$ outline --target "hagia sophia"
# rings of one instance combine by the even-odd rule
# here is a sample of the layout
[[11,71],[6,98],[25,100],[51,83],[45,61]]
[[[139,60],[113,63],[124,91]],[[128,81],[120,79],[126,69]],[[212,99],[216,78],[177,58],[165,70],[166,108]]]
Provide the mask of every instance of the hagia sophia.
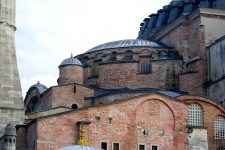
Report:
[[[82,54],[64,59],[58,67],[59,75],[56,86],[46,87],[44,83],[38,82],[28,88],[24,101],[18,102],[21,97],[16,95],[20,84],[16,76],[10,76],[13,81],[12,87],[17,87],[8,95],[1,91],[9,91],[9,86],[1,83],[0,95],[6,97],[0,103],[5,104],[5,108],[0,108],[0,112],[6,116],[13,113],[14,117],[8,125],[4,122],[0,122],[1,127],[6,126],[0,141],[3,150],[54,150],[77,144],[82,134],[87,140],[89,145],[106,150],[225,150],[225,0],[172,0],[169,4],[165,5],[155,13],[143,18],[137,38],[113,41],[95,46]],[[10,33],[13,37],[15,29],[12,22],[3,22],[0,27],[0,31],[9,30],[4,28],[10,28]],[[13,97],[10,104],[6,102],[7,97]],[[6,20],[14,19],[6,16]],[[17,75],[17,67],[13,67]],[[11,51],[15,54],[15,49]],[[4,50],[0,49],[3,54]],[[4,111],[7,107],[8,111]]]

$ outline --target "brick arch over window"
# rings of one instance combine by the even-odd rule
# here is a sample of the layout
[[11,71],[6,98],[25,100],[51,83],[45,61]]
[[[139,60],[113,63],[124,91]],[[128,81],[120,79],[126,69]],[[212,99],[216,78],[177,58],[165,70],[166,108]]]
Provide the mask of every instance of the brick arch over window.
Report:
[[143,49],[145,50],[141,50],[140,55],[141,56],[151,55],[152,51],[148,50],[149,49]]
[[214,121],[214,139],[225,139],[225,118],[222,116],[217,116]]
[[[136,113],[135,121],[137,125],[136,133],[137,137],[141,137],[145,135],[147,135],[154,136],[154,140],[157,141],[163,141],[161,142],[166,144],[164,146],[168,149],[173,149],[173,142],[174,135],[173,135],[175,128],[175,118],[173,112],[169,106],[164,102],[160,100],[156,99],[152,100],[146,100],[136,107]],[[168,136],[164,136],[165,133]]]
[[[152,125],[160,125],[161,127],[166,126],[167,128],[168,129],[175,130],[175,119],[174,114],[171,108],[164,102],[160,100],[156,99],[152,100],[146,100],[141,103],[135,108],[136,112],[136,121],[139,122],[144,122],[145,119],[145,122],[147,117],[148,119],[146,120],[150,121],[151,120]],[[150,123],[151,122],[147,122],[148,125],[150,125]]]
[[133,58],[133,54],[131,50],[127,50],[124,54],[123,60],[132,60]]
[[117,59],[117,53],[118,52],[114,51],[110,54],[108,61],[116,61]]
[[201,105],[200,105],[196,103],[192,104],[190,104],[188,108],[188,125],[191,126],[203,126],[203,111]]

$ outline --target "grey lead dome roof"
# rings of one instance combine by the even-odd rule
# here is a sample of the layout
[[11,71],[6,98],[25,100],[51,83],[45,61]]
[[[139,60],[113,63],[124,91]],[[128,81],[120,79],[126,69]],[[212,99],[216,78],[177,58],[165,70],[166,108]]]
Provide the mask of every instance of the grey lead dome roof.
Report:
[[159,42],[150,41],[146,40],[136,39],[129,39],[125,40],[122,40],[114,41],[102,44],[92,48],[85,52],[87,53],[91,52],[96,51],[107,49],[123,48],[130,47],[143,47],[160,48],[169,48],[171,47],[167,45]]
[[89,146],[73,145],[75,146],[69,146],[62,148],[58,149],[61,150],[102,150],[100,149],[95,147]]
[[34,87],[37,88],[40,93],[41,94],[47,90],[48,89],[45,85],[41,84],[38,80],[37,84],[32,85],[29,89],[28,91],[32,88]]
[[75,59],[71,54],[71,57],[64,60],[62,62],[59,66],[60,67],[70,65],[80,65],[81,67],[82,63],[80,61],[80,59],[79,61],[76,57]]

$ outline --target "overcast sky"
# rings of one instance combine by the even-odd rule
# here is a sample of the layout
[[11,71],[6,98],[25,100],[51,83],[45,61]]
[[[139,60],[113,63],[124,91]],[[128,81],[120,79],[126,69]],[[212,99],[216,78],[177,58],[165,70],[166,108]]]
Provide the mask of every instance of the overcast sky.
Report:
[[59,64],[66,58],[70,57],[72,52],[74,56],[80,54],[97,45],[112,41],[126,39],[134,39],[137,37],[140,25],[144,18],[153,13],[155,13],[165,5],[169,4],[170,0],[17,0],[16,24],[17,28],[16,35],[16,43],[17,59],[21,82],[23,95],[28,91],[29,87],[39,81],[48,87],[57,85],[58,69]]

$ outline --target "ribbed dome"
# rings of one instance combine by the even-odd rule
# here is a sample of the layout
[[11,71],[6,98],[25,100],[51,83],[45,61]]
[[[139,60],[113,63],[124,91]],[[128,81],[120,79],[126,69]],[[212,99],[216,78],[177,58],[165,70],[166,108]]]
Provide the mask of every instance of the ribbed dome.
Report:
[[78,65],[82,66],[82,64],[78,59],[73,57],[72,55],[71,57],[64,60],[62,62],[59,66],[60,67],[70,65]]
[[61,150],[101,150],[101,149],[94,147],[90,146],[86,146],[77,145],[73,146],[69,146],[62,148],[58,149]]
[[47,90],[48,89],[45,85],[41,84],[38,80],[37,84],[32,85],[29,89],[28,91],[32,88],[34,87],[38,89],[40,94],[41,94]]
[[114,41],[102,44],[92,48],[87,51],[86,52],[86,53],[96,51],[107,49],[123,48],[130,47],[143,47],[160,48],[168,48],[169,46],[162,43],[145,40],[137,39],[126,39],[128,40],[124,40]]

